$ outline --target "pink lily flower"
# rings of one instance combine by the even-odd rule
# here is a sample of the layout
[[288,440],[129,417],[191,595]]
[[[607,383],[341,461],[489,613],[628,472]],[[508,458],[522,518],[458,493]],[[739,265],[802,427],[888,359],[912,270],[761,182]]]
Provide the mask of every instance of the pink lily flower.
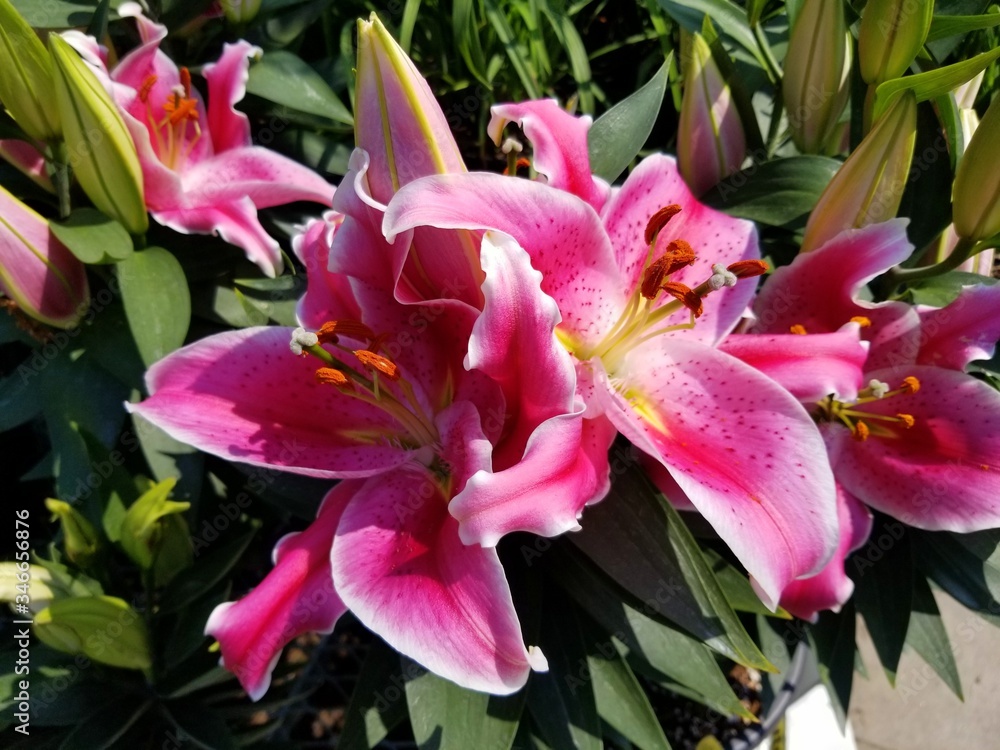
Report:
[[[186,68],[179,68],[158,48],[168,29],[145,18],[136,3],[125,3],[119,13],[136,17],[142,42],[110,71],[111,87],[136,146],[142,168],[147,209],[158,222],[179,232],[215,234],[242,248],[267,276],[275,276],[283,270],[279,244],[262,229],[256,210],[300,200],[330,205],[334,188],[313,171],[268,149],[253,145],[248,118],[233,106],[244,97],[250,57],[262,54],[259,49],[244,41],[224,45],[220,60],[202,68],[208,87],[208,105],[203,100]],[[92,42],[86,59],[100,68],[101,61]]]
[[[913,248],[906,238],[906,220],[895,220],[843,233],[812,253],[800,255],[791,265],[776,270],[756,299],[754,333],[730,336],[722,347],[773,377],[809,406],[824,436],[841,493],[920,529],[968,532],[1000,526],[1000,393],[963,371],[970,361],[991,357],[1000,334],[1000,289],[992,286],[967,286],[954,302],[941,309],[916,308],[898,301],[875,303],[859,299],[858,292],[868,282],[911,255]],[[858,543],[860,525],[853,523],[844,529],[839,554],[820,578],[801,581],[793,596],[841,604],[850,593],[843,579],[843,556]],[[839,594],[825,596],[807,590],[813,585],[827,587],[834,576],[840,579]],[[870,349],[866,361],[850,345],[850,337],[864,336]],[[808,613],[809,607],[800,603],[799,611]]]
[[80,320],[89,302],[89,286],[84,265],[52,234],[45,219],[0,186],[0,293],[8,297],[27,315],[46,324],[61,328],[70,328]]
[[[499,231],[511,236],[529,265],[541,273],[541,289],[556,302],[561,318],[554,333],[575,363],[587,430],[606,431],[609,424],[666,467],[690,500],[708,519],[749,570],[764,600],[773,607],[789,582],[820,570],[833,553],[838,539],[833,479],[818,430],[801,405],[775,382],[713,346],[736,324],[753,293],[753,284],[736,285],[738,275],[754,275],[762,270],[753,225],[716,212],[699,203],[685,186],[672,159],[656,155],[643,161],[597,211],[585,198],[545,183],[489,174],[442,175],[423,178],[403,187],[390,202],[383,227],[388,239],[419,227]],[[585,138],[559,164],[586,164]],[[496,523],[478,533],[484,545],[499,528]],[[576,182],[588,194],[593,183]],[[507,313],[515,317],[520,306],[513,304]]]

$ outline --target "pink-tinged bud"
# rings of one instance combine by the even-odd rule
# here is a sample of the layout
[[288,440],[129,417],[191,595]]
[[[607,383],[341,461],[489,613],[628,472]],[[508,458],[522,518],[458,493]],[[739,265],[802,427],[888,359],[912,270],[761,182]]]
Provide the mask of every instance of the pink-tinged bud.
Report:
[[22,312],[39,321],[60,328],[69,328],[76,324],[85,311],[89,301],[89,287],[84,266],[51,232],[47,221],[0,186],[0,291],[15,302]]
[[1000,232],[1000,172],[997,167],[1000,160],[1000,100],[994,99],[975,131],[957,168],[953,191],[953,219],[955,230],[959,236],[968,240],[977,241],[991,237]]
[[912,91],[904,91],[895,101],[839,169],[821,196],[810,216],[801,248],[802,253],[816,249],[843,231],[885,221],[896,216],[909,174],[917,126],[917,103]]
[[678,157],[680,170],[685,181],[695,195],[700,195],[731,174],[739,170],[746,154],[746,141],[741,121],[733,101],[730,89],[713,58],[710,47],[700,33],[691,35],[683,72],[684,88],[678,134]]
[[44,155],[28,142],[15,139],[0,139],[0,158],[8,162],[41,188],[51,193],[55,193],[55,189],[47,172]]
[[20,127],[31,137],[40,141],[55,140],[61,133],[59,112],[52,97],[53,75],[51,57],[34,31],[8,0],[0,0],[0,72],[0,100]]
[[921,50],[930,29],[934,5],[933,0],[868,0],[863,12],[858,39],[858,52],[861,76],[866,83],[874,85],[902,76]]
[[418,178],[433,174],[465,171],[464,163],[445,116],[425,80],[376,15],[372,14],[369,21],[358,20],[358,46],[355,118],[356,145],[369,153],[370,163],[367,175],[372,197],[385,205],[400,187]]
[[784,65],[783,94],[789,125],[795,143],[801,153],[823,153],[835,131],[850,94],[851,40],[847,29],[841,0],[805,0],[791,32]]

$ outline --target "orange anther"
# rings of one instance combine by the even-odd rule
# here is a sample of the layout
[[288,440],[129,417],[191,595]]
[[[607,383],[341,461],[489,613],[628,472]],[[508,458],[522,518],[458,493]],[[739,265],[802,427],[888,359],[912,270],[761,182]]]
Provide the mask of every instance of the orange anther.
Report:
[[869,438],[870,431],[867,425],[863,421],[858,421],[855,425],[854,436],[856,440],[863,442]]
[[866,328],[872,325],[871,321],[868,317],[864,316],[853,316],[850,320],[850,322],[856,323],[862,328]]
[[703,309],[702,298],[689,287],[679,282],[667,281],[662,284],[661,288],[666,292],[681,302],[693,313],[696,318],[701,316]]
[[351,386],[352,384],[344,373],[334,368],[321,368],[316,371],[315,376],[317,383],[333,385],[339,387]]
[[198,120],[197,101],[189,98],[182,98],[178,96],[171,96],[164,106],[164,110],[169,116],[169,121],[171,125],[176,125],[185,120]]
[[647,245],[652,244],[656,239],[658,234],[667,223],[677,214],[682,210],[681,206],[677,204],[671,204],[660,209],[650,217],[645,230],[645,241]]
[[360,362],[364,365],[382,374],[391,380],[396,381],[400,376],[400,372],[398,366],[386,357],[368,350],[362,349],[353,352]]
[[159,78],[155,75],[150,73],[143,81],[137,92],[137,96],[141,102],[146,103],[152,88],[156,83]]
[[188,67],[181,67],[179,71],[181,85],[183,86],[186,98],[190,98],[191,94],[191,76]]
[[911,394],[917,392],[920,388],[920,381],[915,377],[909,376],[904,379],[899,389],[904,393]]
[[807,331],[805,327],[800,324],[793,324],[789,329],[789,333],[797,335],[806,335]]
[[901,419],[907,430],[913,427],[915,423],[915,419],[912,415],[904,413],[897,413],[896,416],[900,421]]
[[[517,159],[516,165],[516,169],[519,169],[523,167],[531,167],[531,162],[526,158],[522,157]],[[508,167],[503,170],[503,175],[509,175],[510,173]]]
[[761,260],[755,260],[751,259],[734,262],[727,267],[727,270],[732,273],[738,278],[750,278],[762,275],[768,271],[768,267],[767,263]]
[[370,341],[375,338],[375,334],[369,327],[358,321],[348,320],[335,320],[324,323],[316,332],[320,343],[337,343],[341,335],[361,341]]
[[640,291],[642,295],[648,299],[653,299],[671,274],[689,265],[695,261],[696,257],[690,245],[685,240],[675,240],[670,242],[663,255],[655,261],[645,270]]

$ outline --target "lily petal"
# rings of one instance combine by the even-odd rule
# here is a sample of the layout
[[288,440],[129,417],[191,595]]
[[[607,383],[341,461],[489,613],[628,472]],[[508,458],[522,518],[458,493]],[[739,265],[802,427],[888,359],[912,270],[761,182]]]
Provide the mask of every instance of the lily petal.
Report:
[[357,618],[393,647],[435,673],[466,688],[498,694],[513,693],[524,685],[531,670],[548,668],[538,649],[526,650],[506,579],[495,550],[461,544],[456,521],[448,513],[447,504],[432,474],[421,466],[412,465],[368,481],[360,494],[345,510],[332,551],[332,572],[337,591]]
[[220,642],[223,667],[234,673],[252,700],[259,700],[270,686],[271,674],[285,645],[300,635],[310,632],[330,633],[346,608],[334,590],[330,562],[330,553],[338,523],[347,504],[364,483],[358,480],[341,482],[326,495],[316,519],[305,531],[287,535],[280,540],[274,551],[274,568],[257,587],[238,601],[224,603],[214,609],[206,624],[205,633]]
[[382,229],[390,243],[397,234],[416,227],[430,226],[446,229],[492,229],[509,235],[529,254],[533,267],[543,274],[542,290],[556,301],[563,315],[563,326],[584,341],[592,343],[613,324],[623,306],[627,292],[620,283],[613,252],[597,215],[589,205],[572,195],[537,182],[485,173],[470,173],[461,175],[440,175],[423,178],[403,187],[389,204]]
[[889,514],[908,525],[930,530],[946,530],[964,533],[1000,526],[1000,394],[988,385],[963,373],[931,366],[908,366],[870,372],[869,376],[894,386],[910,375],[921,382],[917,393],[895,396],[863,404],[864,412],[890,416],[903,412],[915,418],[911,428],[866,418],[872,434],[866,441],[857,441],[848,429],[838,424],[823,425],[836,477],[847,490],[872,507]]
[[491,108],[491,119],[486,132],[499,147],[503,137],[503,130],[508,122],[516,123],[532,145],[533,168],[544,177],[550,186],[572,193],[588,203],[599,212],[607,201],[610,189],[605,181],[592,175],[589,158],[588,133],[593,121],[590,116],[574,116],[559,106],[555,99],[547,99],[495,105]]
[[765,604],[776,607],[782,590],[794,579],[817,572],[831,558],[838,541],[834,482],[820,433],[804,408],[777,383],[732,356],[692,341],[658,338],[633,351],[615,378],[609,382],[607,415],[631,442],[663,463],[695,507],[702,513],[753,576]]
[[349,279],[343,275],[331,273],[327,270],[332,239],[344,220],[344,216],[334,211],[326,211],[322,217],[310,220],[292,240],[293,251],[306,268],[307,290],[297,304],[296,316],[302,326],[315,330],[328,321],[339,319],[361,320],[361,312],[353,295]]
[[860,340],[860,327],[854,323],[850,323],[838,332],[802,335],[786,334],[732,334],[721,343],[721,350],[736,357],[775,380],[801,401],[819,401],[832,393],[843,400],[853,400],[865,383],[864,368],[869,346]]
[[814,622],[818,619],[819,612],[827,610],[838,612],[851,596],[854,589],[854,583],[845,573],[844,564],[848,555],[863,545],[872,531],[873,517],[871,511],[862,503],[838,484],[837,489],[837,503],[840,532],[840,539],[837,550],[831,560],[821,572],[814,576],[792,582],[784,591],[781,598],[781,606],[794,616]]
[[234,105],[243,99],[249,74],[249,58],[261,55],[263,50],[245,41],[241,40],[234,44],[224,44],[222,53],[218,61],[205,65],[202,71],[208,85],[207,121],[215,151],[220,152],[249,146],[251,142],[250,124],[246,115],[235,109]]
[[378,440],[374,436],[399,434],[400,428],[385,412],[342,394],[333,387],[315,382],[316,361],[308,357],[297,357],[289,351],[291,328],[268,327],[226,332],[197,341],[157,362],[147,373],[148,400],[128,407],[178,439],[205,451],[235,461],[320,477],[344,478],[373,476],[410,460],[415,453]]
[[922,339],[917,363],[959,370],[964,370],[968,362],[992,358],[1000,333],[1000,285],[992,286],[979,285],[964,288],[953,302],[943,308],[920,312]]

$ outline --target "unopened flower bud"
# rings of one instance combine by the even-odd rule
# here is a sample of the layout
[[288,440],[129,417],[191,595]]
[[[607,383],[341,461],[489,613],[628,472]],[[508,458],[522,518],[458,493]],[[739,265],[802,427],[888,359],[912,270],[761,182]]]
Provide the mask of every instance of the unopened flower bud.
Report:
[[79,512],[66,502],[48,498],[45,502],[46,507],[60,522],[62,528],[66,555],[70,561],[83,568],[90,562],[100,549],[101,543],[100,537],[92,524]]
[[246,24],[254,20],[260,11],[262,0],[221,0],[221,7],[228,21],[235,24]]
[[1000,232],[1000,171],[997,167],[1000,162],[1000,98],[995,98],[976,129],[957,168],[953,191],[953,220],[956,233],[962,238],[977,241],[991,237]]
[[866,83],[876,85],[903,75],[922,48],[930,28],[934,4],[933,0],[869,0],[864,8],[859,30],[858,51],[861,75]]
[[53,73],[51,56],[34,31],[8,0],[0,0],[0,72],[0,100],[20,127],[31,137],[40,141],[50,141],[58,138],[61,132],[59,111],[51,95],[53,84]]
[[62,572],[59,565],[52,569],[36,564],[30,564],[23,562],[0,562],[0,602],[23,603],[26,595],[28,609],[33,613],[38,613],[47,607],[54,600],[94,594],[90,587],[97,585],[94,581],[79,573],[72,575],[68,572]]
[[816,249],[846,229],[858,228],[888,220],[896,215],[909,174],[917,126],[917,102],[912,92],[906,91],[897,98],[840,168],[824,191],[812,212],[807,224],[801,250],[805,252]]
[[97,662],[120,668],[145,670],[151,666],[151,655],[147,631],[140,615],[123,600],[108,596],[87,596],[53,601],[48,607],[37,614],[34,621],[34,633],[40,640],[56,650],[71,654],[82,654]]
[[121,526],[121,545],[130,558],[144,570],[153,569],[158,583],[166,583],[175,574],[190,564],[193,557],[187,525],[179,515],[190,508],[190,503],[170,501],[168,497],[176,483],[175,479],[168,479],[154,485],[129,507]]
[[49,46],[54,64],[54,93],[62,119],[65,143],[68,150],[70,163],[83,189],[99,210],[122,223],[131,234],[144,234],[148,227],[148,218],[144,201],[143,176],[134,144],[116,105],[96,75],[69,44],[56,34],[49,36]]

